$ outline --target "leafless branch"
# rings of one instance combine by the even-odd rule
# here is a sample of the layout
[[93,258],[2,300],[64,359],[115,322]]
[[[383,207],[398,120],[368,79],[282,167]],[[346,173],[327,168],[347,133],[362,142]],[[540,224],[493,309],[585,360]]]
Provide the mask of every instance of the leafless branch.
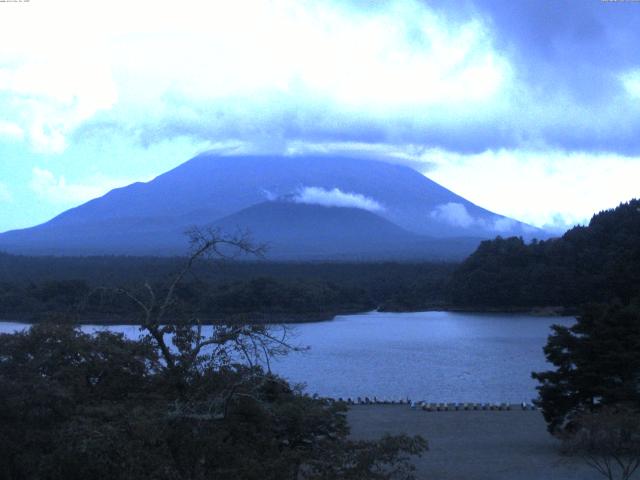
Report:
[[[214,348],[206,354],[211,358],[218,355],[223,362],[229,358],[229,352],[234,350],[243,356],[248,365],[252,367],[264,360],[269,372],[271,367],[270,356],[284,354],[292,350],[302,350],[292,346],[287,340],[287,329],[283,327],[281,335],[275,334],[270,327],[246,325],[225,326],[219,325],[212,327],[213,331],[210,335],[204,336],[201,322],[197,319],[192,319],[192,323],[177,324],[167,318],[176,300],[176,290],[187,274],[192,271],[195,262],[202,258],[226,259],[235,258],[237,253],[262,257],[265,251],[265,245],[255,245],[247,231],[239,231],[233,236],[224,236],[218,229],[194,227],[187,232],[190,246],[189,253],[183,265],[173,277],[159,299],[156,289],[147,281],[144,285],[148,298],[144,298],[122,287],[117,291],[130,299],[140,310],[142,315],[141,328],[147,332],[159,350],[167,368],[172,369],[178,366],[185,368],[192,368],[200,361],[199,357],[210,347]],[[164,339],[170,335],[172,346]]]

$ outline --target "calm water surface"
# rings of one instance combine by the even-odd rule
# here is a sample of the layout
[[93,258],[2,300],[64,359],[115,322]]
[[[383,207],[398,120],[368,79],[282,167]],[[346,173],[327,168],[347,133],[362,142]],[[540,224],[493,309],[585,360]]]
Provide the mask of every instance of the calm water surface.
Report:
[[[365,314],[338,316],[334,321],[293,325],[294,344],[312,347],[308,352],[292,354],[273,362],[272,369],[294,382],[306,382],[308,392],[326,396],[341,397],[374,396],[392,398],[407,397],[435,402],[506,402],[515,403],[535,398],[535,383],[530,377],[531,371],[548,369],[542,350],[552,324],[570,325],[576,320],[567,318],[504,314],[477,314],[442,312],[388,313],[372,312]],[[137,338],[139,331],[137,326],[114,326],[109,329],[125,333],[129,338]],[[0,333],[29,327],[25,324],[1,322]],[[82,328],[88,332],[106,328],[88,325]]]

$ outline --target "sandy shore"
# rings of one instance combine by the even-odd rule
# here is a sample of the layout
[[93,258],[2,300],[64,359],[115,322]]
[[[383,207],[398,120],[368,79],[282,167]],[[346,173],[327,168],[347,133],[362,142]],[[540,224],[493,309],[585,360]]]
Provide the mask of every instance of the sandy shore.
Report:
[[594,480],[603,478],[577,458],[569,458],[559,454],[557,442],[547,433],[540,411],[456,411],[428,412],[410,409],[407,405],[357,405],[351,407],[348,416],[354,438],[363,439],[375,438],[387,433],[395,434],[399,433],[420,434],[428,440],[430,451],[416,460],[417,478],[432,480]]

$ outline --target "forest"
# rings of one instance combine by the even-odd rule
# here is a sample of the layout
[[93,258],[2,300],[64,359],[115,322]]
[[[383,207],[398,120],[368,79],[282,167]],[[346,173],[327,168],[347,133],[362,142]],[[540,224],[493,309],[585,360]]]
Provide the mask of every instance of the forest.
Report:
[[[208,322],[236,320],[258,322],[284,322],[329,319],[336,314],[380,309],[396,311],[428,309],[445,306],[447,282],[456,265],[451,263],[351,263],[347,262],[317,263],[238,261],[217,261],[201,258],[175,293],[180,310]],[[66,317],[76,321],[91,321],[103,323],[135,322],[136,305],[118,291],[141,289],[146,281],[161,289],[179,268],[183,258],[131,257],[31,257],[0,254],[0,318],[29,321]]]
[[574,309],[585,303],[616,301],[627,305],[640,291],[640,200],[633,200],[618,207],[595,214],[587,226],[576,226],[565,233],[562,237],[543,241],[534,241],[528,244],[520,238],[499,238],[482,242],[478,249],[454,271],[448,285],[448,300],[455,305],[481,308],[490,306],[519,307],[559,306]]
[[[288,262],[200,260],[175,293],[181,311],[205,321],[297,322],[330,319],[335,315],[377,309],[385,311],[413,311],[435,309],[494,310],[523,310],[560,306],[565,313],[576,313],[581,305],[591,302],[618,301],[627,305],[640,290],[640,201],[634,200],[613,209],[596,214],[587,226],[574,227],[559,238],[527,243],[520,237],[500,238],[482,242],[476,251],[460,264],[440,262]],[[38,322],[50,318],[113,323],[135,321],[136,306],[118,291],[141,289],[146,281],[161,290],[182,263],[182,258],[108,256],[98,257],[28,257],[0,253],[0,318]]]

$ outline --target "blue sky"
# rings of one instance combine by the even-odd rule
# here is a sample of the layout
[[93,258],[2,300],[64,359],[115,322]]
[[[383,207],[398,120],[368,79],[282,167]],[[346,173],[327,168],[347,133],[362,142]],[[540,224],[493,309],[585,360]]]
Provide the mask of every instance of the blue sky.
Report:
[[28,3],[0,3],[0,231],[34,225],[117,186],[148,180],[204,150],[215,149],[227,154],[246,152],[355,152],[410,165],[452,190],[488,209],[540,226],[562,227],[587,220],[593,213],[640,195],[640,9],[640,2],[541,0],[380,1],[376,2],[322,1],[112,1],[32,0]]

